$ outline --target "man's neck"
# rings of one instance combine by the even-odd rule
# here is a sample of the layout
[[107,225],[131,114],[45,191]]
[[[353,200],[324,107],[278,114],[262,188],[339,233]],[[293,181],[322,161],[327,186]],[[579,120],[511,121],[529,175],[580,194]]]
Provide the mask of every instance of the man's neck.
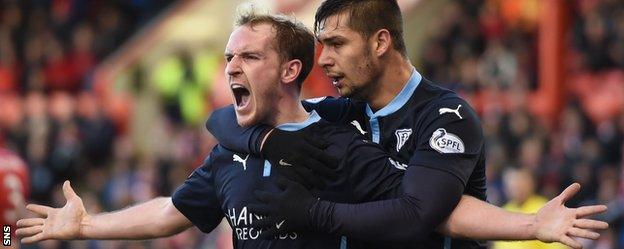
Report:
[[298,93],[295,95],[282,97],[277,103],[275,110],[275,115],[273,119],[274,120],[270,125],[274,126],[278,126],[285,123],[298,123],[303,122],[308,119],[309,115],[306,111],[301,104],[301,102],[298,98]]
[[410,61],[399,55],[393,55],[393,58],[390,58],[389,62],[385,62],[384,64],[389,65],[384,67],[376,85],[378,88],[373,90],[371,96],[369,96],[367,101],[372,110],[375,112],[386,106],[398,95],[407,83],[411,76],[413,68]]

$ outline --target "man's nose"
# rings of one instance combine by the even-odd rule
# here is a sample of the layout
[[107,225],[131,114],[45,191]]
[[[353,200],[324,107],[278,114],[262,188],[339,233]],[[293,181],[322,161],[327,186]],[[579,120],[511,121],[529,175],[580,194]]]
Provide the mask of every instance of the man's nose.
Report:
[[321,67],[323,68],[332,66],[334,63],[334,62],[333,58],[330,57],[328,51],[322,46],[320,47],[321,51],[321,52],[319,56],[317,64]]
[[241,70],[239,61],[238,56],[235,56],[231,58],[229,62],[227,62],[225,70],[227,75],[232,77],[237,75],[241,73],[242,72]]

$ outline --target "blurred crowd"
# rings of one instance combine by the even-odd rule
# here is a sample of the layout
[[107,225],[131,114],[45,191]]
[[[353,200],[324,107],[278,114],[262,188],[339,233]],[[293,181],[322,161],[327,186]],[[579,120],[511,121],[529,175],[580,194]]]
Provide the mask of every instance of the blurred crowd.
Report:
[[[190,128],[176,119],[162,120],[170,150],[157,157],[139,150],[123,127],[119,127],[104,110],[100,97],[93,89],[93,71],[97,64],[110,55],[171,2],[163,0],[151,1],[104,1],[70,0],[34,1],[0,0],[0,146],[18,152],[27,163],[30,173],[30,194],[28,202],[45,204],[57,207],[64,205],[65,201],[59,188],[62,182],[68,179],[82,198],[89,213],[94,213],[115,210],[159,196],[168,196],[188,175],[214,143],[198,128]],[[175,237],[161,240],[140,242],[85,241],[69,242],[48,241],[25,248],[189,248],[204,245],[203,248],[213,248],[218,235],[201,235],[199,230],[192,229]]]
[[[206,106],[216,101],[205,94],[216,76],[198,68],[214,68],[213,73],[219,70],[217,57],[209,53],[192,56],[184,50],[157,64],[152,76],[138,68],[134,76],[136,96],[146,94],[146,84],[153,84],[161,98],[163,114],[149,129],[159,130],[156,154],[143,151],[127,131],[111,120],[92,88],[92,72],[97,65],[168,4],[166,0],[98,1],[79,0],[23,1],[0,0],[0,136],[0,145],[18,152],[28,162],[31,178],[30,202],[61,206],[65,203],[59,188],[63,180],[70,179],[91,213],[114,210],[159,196],[168,196],[202,160],[215,142],[203,129],[201,122],[205,117],[196,115],[210,110]],[[600,217],[612,225],[597,242],[584,241],[586,248],[624,248],[624,232],[621,221],[624,185],[619,182],[623,167],[624,107],[615,115],[594,117],[587,105],[593,85],[620,86],[624,84],[624,2],[616,0],[570,0],[571,16],[570,28],[566,33],[566,84],[570,85],[569,96],[555,126],[548,126],[526,107],[538,85],[537,30],[539,15],[539,0],[458,0],[447,3],[438,19],[432,21],[421,64],[416,66],[425,76],[459,92],[473,104],[481,116],[487,143],[488,197],[491,203],[516,211],[532,212],[572,182],[582,183],[582,189],[570,206],[601,203],[609,205],[609,212]],[[48,241],[28,248],[227,248],[230,235],[227,231],[204,235],[195,228],[179,235],[155,241],[125,242],[98,241],[60,242]],[[495,245],[510,249],[512,245]]]
[[[609,211],[601,217],[612,225],[597,242],[584,241],[586,248],[624,248],[624,232],[621,224],[624,187],[620,181],[624,162],[622,158],[624,134],[624,106],[607,106],[615,103],[603,102],[602,108],[617,108],[618,112],[598,119],[593,117],[583,98],[588,94],[600,98],[594,89],[607,84],[600,75],[608,75],[616,87],[613,91],[620,91],[624,81],[624,2],[611,0],[588,1],[584,0],[569,1],[572,15],[570,28],[566,33],[565,51],[569,51],[566,67],[565,83],[570,92],[566,94],[565,106],[554,127],[548,126],[528,108],[529,94],[538,88],[537,52],[539,11],[537,0],[514,1],[461,0],[453,2],[446,6],[441,17],[434,22],[430,38],[425,47],[422,69],[423,74],[459,92],[473,104],[480,114],[487,141],[488,198],[490,202],[517,211],[534,212],[549,199],[554,197],[570,183],[579,182],[582,186],[581,192],[569,202],[571,206],[600,203],[609,205]],[[499,244],[496,248],[548,248],[543,245],[524,245],[516,247],[512,244]],[[579,78],[584,78],[585,92],[576,92]]]
[[0,92],[17,92],[22,94],[32,91],[43,91],[47,93],[57,91],[77,92],[91,87],[90,75],[95,65],[117,48],[140,27],[167,5],[166,0],[148,1],[98,1],[76,0],[28,1],[2,0],[0,6]]

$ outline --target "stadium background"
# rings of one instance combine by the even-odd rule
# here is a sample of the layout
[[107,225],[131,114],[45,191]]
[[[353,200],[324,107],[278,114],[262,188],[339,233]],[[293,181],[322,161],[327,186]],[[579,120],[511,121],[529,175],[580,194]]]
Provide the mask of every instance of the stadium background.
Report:
[[[201,0],[186,1],[144,0],[121,1],[87,0],[0,0],[0,146],[16,151],[26,160],[30,171],[30,195],[28,201],[56,206],[65,205],[59,185],[69,178],[91,213],[114,210],[158,196],[168,196],[204,158],[216,141],[203,127],[203,122],[211,110],[230,103],[229,92],[224,80],[222,55],[239,1]],[[624,186],[621,182],[624,132],[624,0],[399,0],[404,13],[406,40],[411,61],[423,75],[462,94],[481,115],[488,146],[487,158],[488,196],[490,202],[500,206],[520,200],[532,200],[538,207],[542,197],[552,198],[571,182],[580,182],[584,188],[569,205],[603,203],[609,205],[609,212],[599,217],[612,225],[597,242],[584,241],[587,248],[624,248],[624,235],[621,222]],[[230,248],[230,234],[226,224],[206,236],[193,228],[171,238],[137,242],[109,241],[44,242],[27,248]],[[291,0],[263,0],[255,3],[276,11],[293,15],[311,27],[314,11],[321,1]],[[320,70],[316,67],[304,87],[304,97],[336,94]]]

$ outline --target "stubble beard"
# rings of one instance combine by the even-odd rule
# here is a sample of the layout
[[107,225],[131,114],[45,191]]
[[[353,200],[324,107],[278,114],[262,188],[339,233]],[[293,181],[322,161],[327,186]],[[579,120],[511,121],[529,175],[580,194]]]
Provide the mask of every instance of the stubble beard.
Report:
[[261,105],[257,104],[257,113],[256,122],[251,125],[259,124],[274,125],[277,119],[281,112],[279,106],[279,97],[277,93],[278,89],[275,87],[270,89],[266,89],[264,93],[257,98],[260,100],[265,102]]
[[350,97],[357,100],[369,102],[374,95],[378,85],[379,85],[378,79],[380,78],[379,67],[372,62],[371,57],[371,51],[367,51],[363,59],[364,62],[359,71],[363,73],[367,77],[364,77],[366,81],[361,83],[358,87],[353,86],[351,89],[352,91]]

